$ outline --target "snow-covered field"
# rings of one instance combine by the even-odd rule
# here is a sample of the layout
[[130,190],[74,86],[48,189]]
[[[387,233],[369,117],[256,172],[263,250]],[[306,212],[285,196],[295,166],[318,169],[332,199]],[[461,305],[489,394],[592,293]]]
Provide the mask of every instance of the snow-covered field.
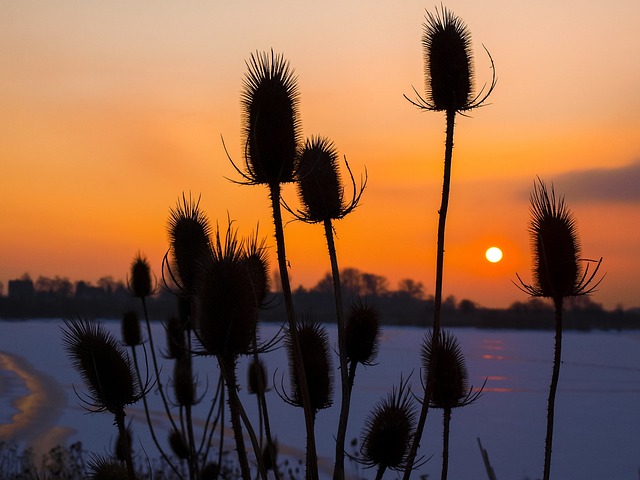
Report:
[[[451,431],[449,479],[486,479],[477,441],[478,436],[488,452],[499,480],[523,480],[542,476],[547,397],[551,371],[553,332],[453,329],[464,351],[472,385],[479,386],[488,378],[484,394],[476,404],[454,411]],[[638,478],[640,466],[640,332],[565,332],[562,365],[557,398],[552,477],[564,480],[632,480]],[[107,414],[86,414],[72,388],[82,392],[84,388],[77,373],[72,370],[63,350],[59,325],[55,321],[34,321],[0,323],[0,440],[13,438],[42,445],[52,441],[81,441],[88,450],[103,453],[109,450],[115,436],[112,418]],[[385,328],[376,366],[358,369],[347,439],[359,437],[364,420],[374,404],[404,377],[410,374],[414,391],[419,390],[419,348],[424,331],[419,328]],[[268,396],[272,428],[283,450],[303,459],[304,433],[302,412],[285,404],[272,388]],[[431,409],[421,450],[425,458],[433,456],[419,471],[431,478],[439,478],[441,447],[441,412]],[[339,405],[337,400],[332,408],[319,413],[317,419],[317,442],[320,455],[331,465]],[[204,407],[218,379],[214,359],[202,358],[198,360],[200,392],[208,385],[209,391],[203,402]],[[134,407],[127,413],[139,442],[150,453],[154,453],[140,407]],[[284,373],[284,385],[288,387],[286,353],[280,349],[266,355],[270,378],[275,371],[277,382]],[[250,416],[255,413],[255,397],[248,396],[244,387],[240,396]],[[165,345],[162,326],[154,325],[156,344]],[[266,340],[277,331],[276,326],[262,326],[261,337]],[[246,364],[241,361],[238,372],[241,385],[246,382]],[[119,336],[119,322],[106,322],[107,326]],[[165,385],[172,369],[167,363],[163,370]],[[157,426],[166,429],[166,423],[158,419]],[[154,408],[158,409],[157,395],[153,395]],[[328,330],[335,343],[335,328]],[[396,478],[391,471],[385,477]],[[233,447],[229,436],[227,448]]]

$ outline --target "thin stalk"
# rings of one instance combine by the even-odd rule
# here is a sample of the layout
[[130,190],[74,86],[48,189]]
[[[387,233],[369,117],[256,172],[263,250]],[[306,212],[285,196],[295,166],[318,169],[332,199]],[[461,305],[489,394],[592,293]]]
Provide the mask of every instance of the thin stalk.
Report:
[[237,454],[243,480],[251,480],[249,465],[243,434],[242,424],[240,418],[238,406],[239,402],[236,389],[235,362],[235,358],[224,358],[219,355],[218,360],[227,387],[228,397],[228,403],[230,408],[232,428],[233,428]]
[[135,480],[135,473],[132,459],[131,450],[125,425],[125,414],[124,409],[120,409],[119,411],[115,413],[115,420],[119,433],[120,437],[124,443],[124,449],[125,459],[128,475],[131,480]]
[[224,406],[225,390],[223,386],[221,393],[220,412],[220,416],[221,420],[220,421],[221,425],[220,430],[219,449],[218,456],[218,465],[222,465],[223,452],[223,448],[225,432],[225,425],[224,414],[225,410]]
[[190,478],[194,479],[198,477],[197,467],[197,463],[195,447],[195,441],[194,436],[192,414],[192,405],[186,405],[185,410],[186,422],[188,439],[189,451],[190,452],[188,465],[190,474]]
[[[271,433],[270,423],[265,393],[266,385],[263,385],[263,379],[261,375],[257,375],[258,385],[257,399],[260,418],[260,452],[262,452],[262,426],[264,421],[264,430],[270,457],[272,462],[274,475],[276,480],[279,480],[279,475],[276,463],[277,458]],[[257,349],[257,335],[254,331],[254,344],[253,348],[254,362],[259,366],[259,357]]]
[[554,360],[552,377],[548,401],[547,428],[545,442],[545,456],[543,480],[549,480],[550,476],[550,472],[552,448],[554,419],[555,403],[555,399],[559,377],[561,360],[562,338],[562,320],[563,298],[554,299],[556,325],[555,334]]
[[212,422],[213,413],[218,403],[218,399],[220,399],[220,404],[224,406],[223,394],[224,392],[224,380],[220,375],[216,389],[216,393],[212,401],[205,423],[204,430],[199,448],[197,454],[198,458],[202,458],[204,463],[208,457],[212,442],[212,439],[219,421],[221,421],[221,411],[225,408],[219,409],[218,407],[216,415]]
[[443,414],[443,442],[442,465],[442,469],[441,480],[446,480],[448,473],[449,446],[450,423],[451,417],[451,408],[445,408]]
[[381,465],[380,465],[377,470],[375,480],[382,480],[384,474],[386,470],[386,467]]
[[[456,110],[447,110],[446,115],[446,129],[445,152],[442,195],[439,216],[437,240],[436,283],[435,283],[434,306],[433,329],[432,338],[437,342],[440,335],[443,275],[444,259],[444,251],[446,219],[449,201],[452,157],[455,120]],[[432,384],[430,372],[428,373],[424,400],[423,398],[420,414],[407,460],[407,465],[404,473],[403,480],[408,480],[412,470],[423,433],[431,397]]]
[[349,386],[348,370],[346,354],[345,325],[342,297],[340,277],[331,219],[326,219],[324,223],[325,235],[331,264],[337,320],[338,344],[341,378],[341,389],[342,393],[341,402],[341,408],[336,441],[335,460],[334,471],[333,476],[334,480],[344,480],[344,462],[345,452],[344,448],[350,405],[350,398],[351,390]]
[[146,297],[141,297],[146,326],[149,338],[149,342],[154,370],[154,373],[161,398],[167,417],[171,424],[174,430],[178,431],[177,426],[171,414],[162,383],[159,371],[154,344],[146,302]]
[[[183,478],[175,465],[173,464],[164,450],[161,446],[157,438],[150,416],[146,395],[142,395],[143,404],[145,413],[146,421],[153,441],[161,456],[167,464],[180,479]],[[134,361],[134,365],[139,384],[142,390],[142,383],[136,350],[134,346],[131,346],[132,356]]]
[[[193,426],[192,411],[192,405],[185,405],[185,410],[187,433],[189,452],[189,466],[190,478],[195,479],[199,476],[197,459]],[[191,336],[188,334],[188,346],[187,355],[191,350]],[[192,362],[192,358],[190,356],[188,361]]]
[[311,407],[306,377],[298,340],[297,323],[293,307],[293,303],[287,267],[284,236],[280,200],[280,183],[274,183],[269,186],[274,222],[278,261],[281,283],[287,314],[287,318],[293,353],[295,373],[298,379],[301,392],[307,438],[306,467],[306,479],[311,480],[318,480],[318,470],[314,428],[314,414]]

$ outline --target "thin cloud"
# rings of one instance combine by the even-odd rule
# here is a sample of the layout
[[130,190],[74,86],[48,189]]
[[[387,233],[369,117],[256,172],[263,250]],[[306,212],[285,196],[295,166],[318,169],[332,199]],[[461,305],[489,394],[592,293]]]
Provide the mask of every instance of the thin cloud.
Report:
[[564,195],[569,201],[592,202],[640,203],[640,158],[632,163],[621,167],[608,169],[604,168],[592,169],[564,173],[554,179],[553,182],[558,192]]

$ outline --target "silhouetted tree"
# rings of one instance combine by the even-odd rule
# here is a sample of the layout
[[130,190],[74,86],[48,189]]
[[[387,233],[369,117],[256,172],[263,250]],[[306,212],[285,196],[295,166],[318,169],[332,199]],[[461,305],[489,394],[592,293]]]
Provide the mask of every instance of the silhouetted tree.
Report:
[[399,281],[398,286],[398,293],[404,293],[413,298],[419,299],[423,299],[425,295],[423,282],[416,281],[410,278],[406,278]]

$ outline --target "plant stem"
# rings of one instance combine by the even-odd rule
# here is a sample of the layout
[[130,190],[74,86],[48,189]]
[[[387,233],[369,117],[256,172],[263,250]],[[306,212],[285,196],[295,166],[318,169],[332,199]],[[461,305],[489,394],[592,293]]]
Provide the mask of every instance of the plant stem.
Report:
[[451,408],[445,408],[443,414],[443,444],[442,463],[442,467],[441,480],[446,480],[448,473],[449,442],[451,412]]
[[377,469],[375,480],[382,480],[384,473],[386,470],[386,466],[379,465],[378,470]]
[[562,338],[562,320],[563,298],[559,297],[554,300],[556,326],[555,327],[555,337],[554,358],[553,371],[548,400],[547,426],[545,442],[545,456],[543,480],[549,480],[550,476],[550,471],[552,447],[555,404],[555,399],[559,377],[561,360]]
[[[432,334],[433,341],[439,341],[441,323],[440,319],[442,300],[442,295],[446,217],[448,209],[449,199],[454,130],[456,110],[446,110],[446,129],[445,152],[442,195],[439,216],[437,239],[436,279],[434,301],[434,312]],[[407,465],[404,472],[403,480],[408,480],[412,470],[423,433],[431,397],[432,384],[431,373],[428,371],[424,400],[423,398],[420,414],[407,460]]]
[[[270,423],[266,399],[266,385],[263,385],[263,379],[262,375],[257,375],[258,385],[257,399],[258,403],[258,408],[261,422],[260,427],[260,448],[261,446],[260,456],[262,452],[262,421],[264,421],[264,427],[268,451],[272,462],[274,475],[276,480],[279,480],[279,473],[277,467],[277,457],[271,433]],[[257,343],[257,333],[254,331],[253,348],[253,355],[256,366],[259,365],[259,359]]]
[[124,443],[123,449],[125,455],[125,459],[128,475],[131,480],[136,480],[133,464],[131,450],[127,433],[125,425],[125,414],[124,409],[121,409],[115,413],[115,420],[119,433],[120,437]]
[[315,443],[314,424],[314,414],[311,408],[306,376],[298,339],[297,326],[288,274],[282,218],[280,203],[280,183],[274,183],[269,186],[274,222],[278,261],[281,283],[287,314],[287,318],[293,353],[295,373],[298,380],[301,392],[304,413],[307,438],[306,467],[306,479],[311,480],[317,480],[318,474],[317,456]]
[[[167,464],[174,472],[178,478],[183,479],[177,468],[169,458],[164,450],[159,443],[150,416],[146,394],[142,394],[142,398],[146,420],[152,439],[161,456]],[[139,365],[135,346],[131,346],[132,356],[134,361],[134,365],[137,377],[141,390],[144,391],[142,383]]]
[[341,390],[342,394],[341,401],[341,408],[336,441],[335,461],[334,472],[333,476],[334,480],[344,480],[344,462],[345,452],[344,448],[350,405],[350,393],[346,352],[345,327],[344,313],[341,290],[340,276],[334,239],[331,219],[326,219],[324,223],[325,233],[332,271],[337,320],[338,344],[341,378]]
[[440,318],[442,299],[444,258],[445,231],[449,200],[452,157],[455,120],[455,110],[448,110],[446,114],[447,129],[446,130],[445,155],[442,195],[438,226],[437,249],[436,278],[434,301],[433,338],[439,337],[441,323]]
[[149,342],[154,370],[154,373],[157,384],[157,386],[167,417],[171,424],[174,430],[179,431],[170,411],[163,387],[159,371],[154,344],[146,302],[146,297],[141,297],[146,326],[149,338]]
[[251,480],[249,465],[243,434],[242,425],[240,418],[238,406],[239,402],[236,389],[235,362],[235,358],[226,358],[219,355],[218,360],[221,371],[227,385],[228,396],[228,400],[231,416],[231,420],[236,446],[237,454],[243,480]]

